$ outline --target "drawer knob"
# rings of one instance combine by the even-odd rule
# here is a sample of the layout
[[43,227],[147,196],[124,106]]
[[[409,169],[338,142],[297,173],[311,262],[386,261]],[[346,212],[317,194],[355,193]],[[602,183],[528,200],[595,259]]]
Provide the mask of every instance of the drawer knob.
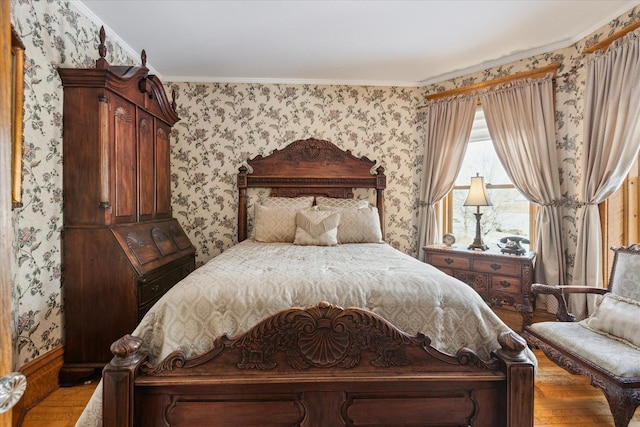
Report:
[[492,263],[491,265],[490,263],[490,267],[494,270],[499,270],[501,269],[501,265],[496,263]]
[[450,264],[454,262],[455,261],[451,258],[448,257],[444,259],[445,263]]
[[511,286],[510,282],[503,280],[498,283],[503,287],[506,288]]
[[160,287],[159,284],[155,284],[155,285],[151,287],[151,291],[153,292],[157,292],[158,291]]

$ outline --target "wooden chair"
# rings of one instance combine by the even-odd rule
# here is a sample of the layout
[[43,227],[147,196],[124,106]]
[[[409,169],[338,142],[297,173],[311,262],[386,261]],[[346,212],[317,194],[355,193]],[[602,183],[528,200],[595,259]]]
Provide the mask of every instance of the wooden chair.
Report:
[[[549,359],[569,372],[587,376],[593,386],[600,388],[606,396],[616,427],[627,427],[640,403],[640,243],[626,247],[612,248],[614,256],[608,289],[583,286],[557,286],[532,284],[532,293],[553,295],[558,301],[557,322],[540,322],[526,327],[521,334],[531,346],[542,349]],[[599,305],[588,318],[578,322],[568,310],[564,295],[577,293],[602,295]]]

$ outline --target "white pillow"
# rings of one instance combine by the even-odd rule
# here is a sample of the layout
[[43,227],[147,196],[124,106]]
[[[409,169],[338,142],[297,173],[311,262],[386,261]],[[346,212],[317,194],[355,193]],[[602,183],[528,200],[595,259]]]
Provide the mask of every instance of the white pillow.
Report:
[[601,302],[591,316],[580,322],[584,326],[593,331],[612,337],[628,344],[636,348],[640,348],[640,302],[619,296],[615,294],[607,293],[603,297]]
[[338,241],[341,243],[382,243],[383,239],[378,211],[376,207],[369,207],[358,209],[351,209],[341,210],[341,219],[338,231]]
[[339,209],[323,207],[318,208],[321,210],[340,212],[341,216],[340,223],[338,229],[338,242],[342,244],[351,243],[382,243],[383,239],[378,211],[376,207],[368,206],[367,207],[358,209]]
[[340,219],[340,212],[312,210],[301,210],[296,213],[296,227],[294,244],[301,245],[332,246],[338,244],[337,236]]
[[[262,218],[270,222],[267,224],[257,224],[257,212],[258,206],[273,208],[293,210],[293,214],[289,215],[285,213],[281,214],[288,218],[292,228],[291,235],[295,235],[295,211],[306,208],[311,208],[314,200],[314,196],[304,196],[302,197],[268,197],[258,200],[254,205],[254,215],[248,217],[248,224],[251,228],[250,236],[259,241],[256,237],[256,228],[261,229],[261,238],[265,238],[269,242],[277,242],[282,240],[277,240],[281,234],[272,235],[268,230],[272,230],[274,219],[269,216],[264,212]],[[293,242],[292,238],[287,242]]]
[[255,204],[254,237],[256,241],[265,243],[284,242],[291,243],[294,241],[296,229],[296,223],[295,219],[297,211],[293,209],[269,207],[264,206],[260,204]]
[[319,196],[315,199],[317,206],[321,207],[325,207],[341,209],[356,209],[365,208],[369,206],[368,200],[358,199],[332,198]]

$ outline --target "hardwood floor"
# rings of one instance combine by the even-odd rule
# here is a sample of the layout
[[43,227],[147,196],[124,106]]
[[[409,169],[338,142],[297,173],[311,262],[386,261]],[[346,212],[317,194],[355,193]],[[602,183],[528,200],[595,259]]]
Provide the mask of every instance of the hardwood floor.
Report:
[[[535,381],[535,427],[591,427],[614,426],[606,400],[600,390],[591,386],[586,377],[569,374],[548,360],[542,352],[535,350],[539,363],[539,369]],[[28,411],[23,423],[22,427],[73,427],[96,386],[96,382],[88,385],[80,385],[69,388],[60,388]],[[629,426],[640,427],[640,410],[638,410]]]
[[[551,427],[574,426],[588,427],[603,426],[613,426],[613,420],[606,400],[600,389],[591,386],[587,378],[581,375],[572,375],[552,362],[539,350],[534,350],[539,362],[539,369],[535,379],[534,408],[535,412],[534,423],[535,427]],[[628,427],[640,427],[640,410],[637,410]]]
[[73,427],[80,416],[96,387],[98,383],[97,381],[90,384],[83,384],[72,387],[60,387],[27,412],[21,425],[23,427]]

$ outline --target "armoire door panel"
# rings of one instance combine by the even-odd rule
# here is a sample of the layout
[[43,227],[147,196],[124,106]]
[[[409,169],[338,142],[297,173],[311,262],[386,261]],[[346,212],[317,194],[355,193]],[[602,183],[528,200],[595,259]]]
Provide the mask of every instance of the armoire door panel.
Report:
[[156,195],[155,162],[154,121],[152,116],[139,110],[138,134],[139,164],[139,213],[141,221],[152,219],[155,213]]
[[137,165],[136,146],[131,142],[135,140],[135,107],[122,99],[116,98],[114,105],[114,126],[113,139],[114,143],[115,195],[114,209],[116,222],[131,222],[136,220],[136,195],[137,191],[136,184],[136,169]]
[[170,128],[165,124],[157,120],[156,123],[156,178],[156,213],[158,218],[166,218],[171,216],[170,183],[170,145],[169,141],[170,133]]

